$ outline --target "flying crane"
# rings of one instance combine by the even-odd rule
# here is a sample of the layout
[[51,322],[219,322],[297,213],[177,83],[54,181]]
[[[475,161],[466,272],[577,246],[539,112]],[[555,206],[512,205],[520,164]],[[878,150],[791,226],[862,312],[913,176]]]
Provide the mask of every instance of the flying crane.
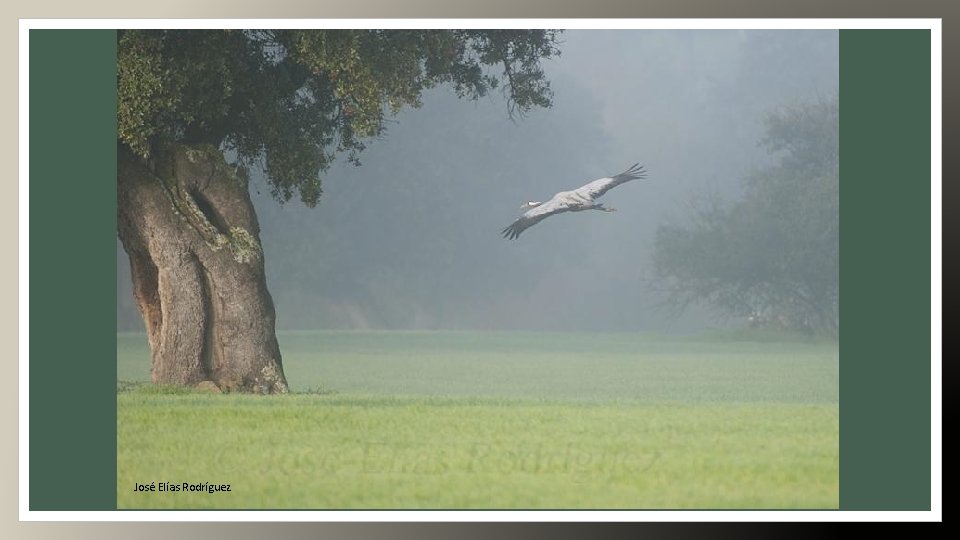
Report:
[[611,189],[630,180],[646,178],[646,170],[638,163],[625,171],[612,177],[599,178],[577,189],[558,193],[546,202],[530,201],[521,206],[521,210],[526,211],[510,225],[502,230],[503,237],[509,239],[516,239],[526,229],[553,215],[569,211],[575,212],[587,210],[598,210],[606,212],[615,212],[616,208],[609,208],[595,201]]

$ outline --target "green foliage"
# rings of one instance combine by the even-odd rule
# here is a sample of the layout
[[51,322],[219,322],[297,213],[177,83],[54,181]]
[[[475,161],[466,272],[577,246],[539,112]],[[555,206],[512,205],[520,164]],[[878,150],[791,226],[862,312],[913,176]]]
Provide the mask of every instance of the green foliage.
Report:
[[777,163],[746,178],[744,198],[729,205],[709,196],[695,206],[692,224],[683,226],[669,225],[658,228],[655,243],[654,262],[657,281],[669,292],[668,303],[681,309],[692,303],[705,303],[730,316],[748,318],[753,325],[772,326],[837,336],[839,329],[839,102],[834,98],[773,112],[767,119],[767,134],[762,143],[779,158]]
[[[132,391],[117,395],[117,501],[120,508],[834,508],[838,505],[838,358],[835,344],[761,343],[650,338],[635,334],[567,334],[455,332],[298,332],[283,334],[285,371],[301,386],[285,396],[184,394],[178,395]],[[134,482],[232,483],[231,493],[133,493]],[[118,335],[119,368],[124,379],[136,376],[132,365],[148,366],[143,335]],[[311,390],[320,380],[322,391]]]
[[451,85],[460,97],[476,99],[503,85],[512,114],[551,105],[551,93],[539,61],[557,55],[557,31],[541,30],[224,30],[126,30],[118,33],[118,138],[144,158],[152,156],[155,146],[174,141],[211,144],[234,152],[240,164],[262,166],[271,184],[274,197],[283,203],[297,194],[305,204],[315,205],[321,195],[320,175],[340,153],[356,164],[366,141],[384,134],[386,110],[394,113],[406,106],[419,107],[422,91],[441,84]]

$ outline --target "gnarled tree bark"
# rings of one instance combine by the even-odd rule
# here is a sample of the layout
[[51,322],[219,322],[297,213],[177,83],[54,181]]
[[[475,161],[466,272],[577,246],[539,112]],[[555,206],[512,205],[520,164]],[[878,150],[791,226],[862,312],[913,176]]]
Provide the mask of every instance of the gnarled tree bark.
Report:
[[153,382],[189,387],[209,380],[222,390],[262,393],[286,393],[287,386],[275,331],[275,309],[265,281],[263,254],[259,239],[259,227],[244,176],[227,164],[221,152],[212,146],[175,145],[159,150],[148,160],[143,160],[122,143],[118,149],[118,235],[130,259],[134,296],[145,322],[152,359]]

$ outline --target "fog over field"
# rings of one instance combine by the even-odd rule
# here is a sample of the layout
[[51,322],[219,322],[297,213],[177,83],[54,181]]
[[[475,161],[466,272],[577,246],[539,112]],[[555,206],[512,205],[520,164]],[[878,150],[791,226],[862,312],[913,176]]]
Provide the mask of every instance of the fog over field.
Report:
[[[459,100],[451,89],[442,86],[425,93],[421,109],[406,109],[392,119],[383,139],[372,141],[361,155],[362,167],[339,163],[324,175],[321,203],[311,210],[296,200],[281,206],[271,198],[269,185],[253,170],[251,187],[260,222],[268,285],[276,305],[278,329],[412,329],[691,332],[723,323],[701,308],[677,316],[657,306],[662,299],[649,284],[654,233],[659,225],[689,220],[691,201],[712,193],[736,200],[747,175],[775,159],[758,143],[764,134],[764,115],[779,108],[815,101],[836,92],[839,85],[839,47],[837,31],[582,31],[564,32],[560,57],[543,62],[554,93],[554,106],[510,120],[506,100],[499,90],[476,102]],[[554,194],[624,170],[639,160],[650,171],[647,179],[627,183],[605,194],[603,202],[619,211],[569,213],[548,218],[511,242],[499,233],[517,217],[521,202],[547,200]],[[131,296],[128,260],[117,242],[117,330],[142,331],[143,325]]]

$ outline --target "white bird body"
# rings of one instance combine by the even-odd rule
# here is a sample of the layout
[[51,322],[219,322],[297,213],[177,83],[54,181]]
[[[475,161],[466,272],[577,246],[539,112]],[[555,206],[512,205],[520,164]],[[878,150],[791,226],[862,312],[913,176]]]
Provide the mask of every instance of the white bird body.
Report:
[[569,211],[599,210],[607,212],[617,211],[613,208],[607,208],[595,201],[612,188],[630,180],[646,177],[646,171],[638,163],[622,173],[614,176],[597,179],[575,190],[559,192],[546,202],[531,201],[523,205],[521,209],[527,209],[518,219],[501,231],[505,239],[516,239],[523,231],[550,216]]

